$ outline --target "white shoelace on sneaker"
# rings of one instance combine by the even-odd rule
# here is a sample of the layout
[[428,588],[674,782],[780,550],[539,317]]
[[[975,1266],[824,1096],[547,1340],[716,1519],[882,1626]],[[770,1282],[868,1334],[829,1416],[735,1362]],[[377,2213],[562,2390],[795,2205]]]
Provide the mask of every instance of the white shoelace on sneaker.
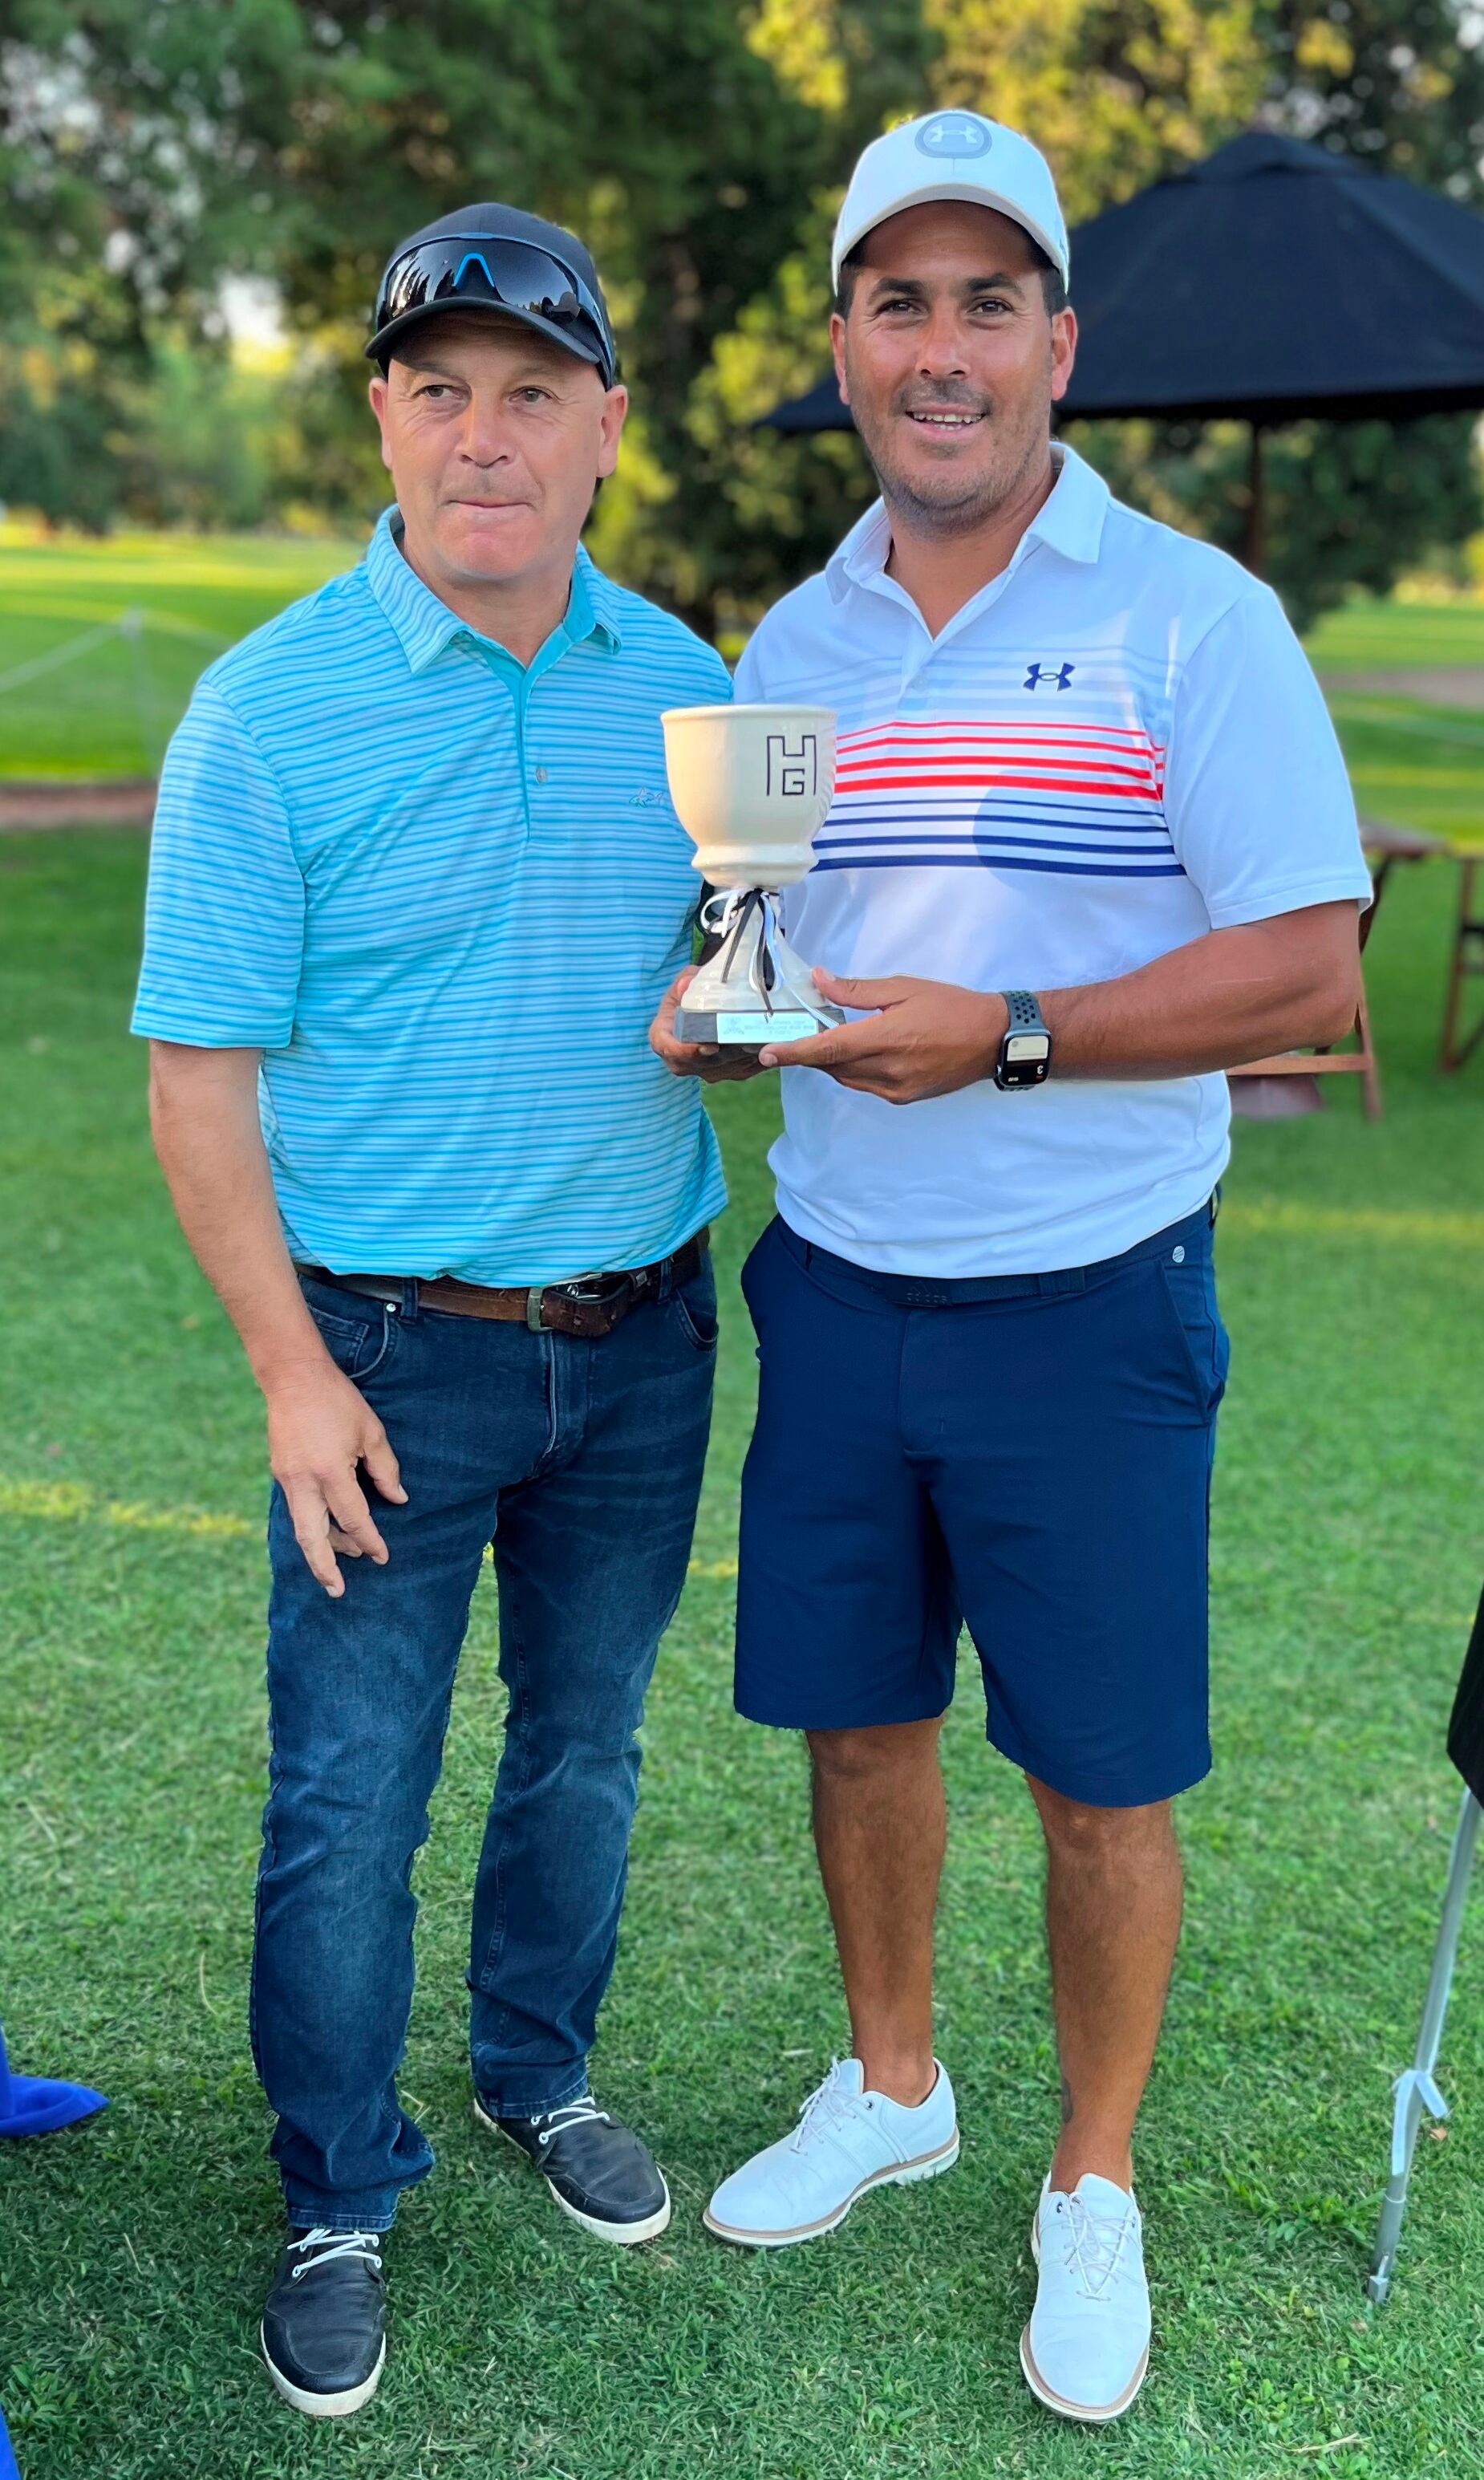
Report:
[[843,2087],[839,2080],[840,2059],[834,2058],[827,2076],[800,2107],[798,2127],[791,2139],[792,2150],[802,2154],[811,2142],[821,2140],[851,2120],[868,2113],[872,2105],[864,2096],[852,2094]]
[[342,2258],[354,2258],[369,2264],[377,2273],[381,2268],[380,2241],[383,2234],[358,2231],[340,2233],[325,2227],[316,2227],[289,2245],[289,2254],[304,2254],[306,2260],[291,2268],[291,2279],[295,2282],[319,2266]]
[[1065,2250],[1064,2262],[1078,2280],[1084,2295],[1091,2300],[1108,2296],[1116,2282],[1127,2238],[1134,2223],[1133,2208],[1116,2217],[1092,2213],[1081,2197],[1074,2194],[1057,2201],[1056,2213],[1064,2226]]
[[537,2142],[545,2145],[576,2126],[597,2123],[612,2124],[611,2115],[598,2106],[592,2095],[588,2093],[568,2104],[549,2111],[533,2115],[531,2123],[538,2131]]

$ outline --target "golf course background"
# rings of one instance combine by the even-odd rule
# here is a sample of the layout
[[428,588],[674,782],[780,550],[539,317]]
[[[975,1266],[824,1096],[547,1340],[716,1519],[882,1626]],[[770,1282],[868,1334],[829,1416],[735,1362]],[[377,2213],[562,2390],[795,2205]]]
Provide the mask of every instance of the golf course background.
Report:
[[[1367,1126],[1349,1079],[1314,1120],[1240,1127],[1216,1246],[1233,1356],[1215,1507],[1214,1776],[1181,1806],[1190,1882],[1185,1944],[1137,2157],[1157,2316],[1152,2376],[1134,2415],[1101,2438],[1055,2427],[1025,2395],[1015,2343],[1034,2293],[1028,2225],[1057,2119],[1034,1821],[1018,1778],[985,1747],[976,1667],[966,1655],[945,1744],[953,1825],[942,1918],[938,2046],[959,2090],[965,2153],[949,2179],[871,2198],[829,2242],[756,2260],[708,2241],[698,2215],[713,2180],[780,2131],[846,2038],[795,1741],[744,1726],[729,1705],[736,1496],[755,1367],[735,1270],[767,1213],[772,1082],[713,1095],[734,1201],[717,1235],[724,1326],[715,1439],[689,1591],[659,1660],[621,1961],[594,2069],[598,2092],[643,2128],[672,2179],[677,2221],[658,2247],[623,2255],[572,2231],[524,2166],[472,2125],[463,2053],[468,1894],[500,1728],[492,1586],[480,1589],[419,1886],[421,1979],[404,2079],[441,2157],[393,2241],[394,2354],[375,2404],[345,2427],[297,2423],[273,2400],[256,2357],[256,2312],[277,2240],[276,2200],[244,2028],[253,1873],[265,1784],[261,1413],[232,1335],[178,1236],[147,1144],[141,1050],[124,1031],[137,954],[146,840],[132,830],[0,835],[0,1183],[7,1241],[0,1299],[0,1991],[15,2066],[93,2080],[113,2097],[101,2120],[0,2156],[0,2389],[26,2480],[962,2480],[995,2473],[1216,2480],[1472,2478],[1484,2458],[1484,1951],[1471,1921],[1441,2073],[1457,2117],[1420,2151],[1394,2300],[1378,2314],[1361,2288],[1390,2136],[1390,2079],[1410,2057],[1457,1800],[1442,1737],[1484,1563],[1478,1475],[1484,1282],[1484,1056],[1451,1081],[1433,1065],[1457,873],[1442,862],[1395,872],[1367,962],[1388,1111]],[[341,564],[347,547],[147,539],[0,551],[0,675],[126,609],[142,608],[160,729],[213,647]],[[1339,612],[1316,640],[1365,810],[1433,829],[1484,819],[1484,719],[1340,685],[1344,670],[1484,661],[1484,609],[1388,604]],[[0,700],[0,764],[9,775],[141,772],[130,639],[116,639],[116,690],[86,656]]]
[[[362,545],[349,539],[143,533],[46,538],[37,527],[0,520],[0,782],[153,774],[199,671],[231,643],[356,561]],[[1310,655],[1325,676],[1392,668],[1484,665],[1484,599],[1429,602],[1358,600],[1322,619],[1309,641]],[[1365,713],[1412,715],[1417,701],[1366,696]],[[1467,730],[1484,762],[1483,714]],[[1446,736],[1459,728],[1456,717],[1438,716]]]

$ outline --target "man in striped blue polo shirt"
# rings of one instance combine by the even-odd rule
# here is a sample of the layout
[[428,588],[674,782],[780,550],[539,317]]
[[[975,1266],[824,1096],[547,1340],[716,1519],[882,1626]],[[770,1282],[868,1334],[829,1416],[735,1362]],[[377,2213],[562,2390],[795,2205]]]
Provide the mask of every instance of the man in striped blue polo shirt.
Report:
[[456,1666],[484,1550],[494,1540],[508,1724],[474,1891],[470,1985],[475,2113],[538,2163],[558,2204],[591,2233],[630,2244],[667,2226],[670,2195],[642,2141],[592,2102],[586,2060],[614,1958],[639,1760],[635,1735],[657,1644],[682,1589],[706,1440],[716,1324],[705,1224],[726,1202],[715,1143],[694,1086],[671,1079],[647,1044],[648,1023],[688,948],[698,881],[666,788],[660,710],[730,695],[723,664],[678,621],[603,579],[577,542],[598,481],[614,471],[627,403],[596,272],[575,237],[499,205],[478,205],[411,237],[389,262],[376,313],[371,395],[397,497],[358,567],[259,631],[205,673],[161,781],[136,1029],[151,1039],[155,1141],[186,1235],[236,1325],[267,1403],[271,1469],[269,1683],[272,1753],[253,1970],[253,2052],[271,2105],[290,2232],[262,2327],[265,2358],[281,2395],[311,2415],[353,2412],[374,2391],[385,2353],[382,2235],[433,2156],[395,2088],[413,1987],[411,1867],[425,1832]]

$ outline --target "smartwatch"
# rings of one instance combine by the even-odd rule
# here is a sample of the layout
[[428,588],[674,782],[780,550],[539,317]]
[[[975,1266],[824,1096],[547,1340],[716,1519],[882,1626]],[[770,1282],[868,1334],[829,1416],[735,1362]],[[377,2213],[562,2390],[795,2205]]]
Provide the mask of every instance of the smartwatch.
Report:
[[1009,1015],[1008,1026],[1001,1040],[993,1072],[993,1082],[1002,1092],[1025,1091],[1047,1080],[1052,1057],[1052,1038],[1034,995],[1025,991],[1002,992]]

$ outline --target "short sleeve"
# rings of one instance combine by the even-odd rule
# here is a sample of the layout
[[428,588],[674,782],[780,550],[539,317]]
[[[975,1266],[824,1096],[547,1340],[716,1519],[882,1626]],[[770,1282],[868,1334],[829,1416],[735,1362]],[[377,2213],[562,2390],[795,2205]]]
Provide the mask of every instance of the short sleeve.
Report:
[[702,685],[706,692],[705,702],[716,704],[731,703],[734,695],[733,679],[721,656],[713,649],[708,647],[704,650],[707,657],[704,681]]
[[766,702],[767,694],[762,684],[758,651],[759,628],[753,634],[739,659],[733,678],[733,694],[737,703],[742,704]]
[[303,944],[305,892],[281,788],[253,737],[222,692],[210,681],[199,684],[164,762],[151,844],[142,967],[132,1022],[135,1033],[201,1047],[284,1047],[293,1032]]
[[1216,622],[1195,647],[1177,687],[1165,773],[1165,814],[1177,856],[1204,900],[1214,928],[1232,927],[1327,901],[1371,899],[1371,882],[1360,842],[1354,801],[1343,756],[1318,683],[1274,594],[1254,587]]

